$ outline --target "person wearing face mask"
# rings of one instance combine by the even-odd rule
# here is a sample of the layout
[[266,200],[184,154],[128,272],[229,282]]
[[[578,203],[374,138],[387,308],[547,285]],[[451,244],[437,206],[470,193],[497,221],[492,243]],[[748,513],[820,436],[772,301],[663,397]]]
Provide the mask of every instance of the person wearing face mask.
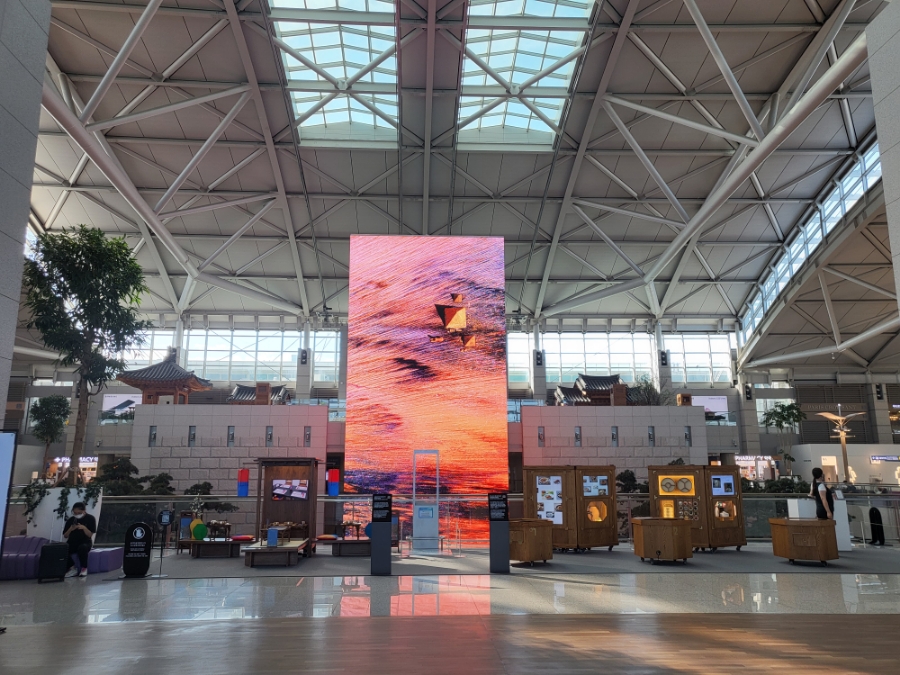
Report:
[[[91,515],[86,513],[85,503],[79,502],[72,506],[72,515],[65,523],[63,537],[67,540],[69,549],[68,570],[66,577],[82,576],[87,577],[88,556],[92,546],[92,538],[96,530],[96,519]],[[75,560],[76,556],[78,561],[77,570]]]

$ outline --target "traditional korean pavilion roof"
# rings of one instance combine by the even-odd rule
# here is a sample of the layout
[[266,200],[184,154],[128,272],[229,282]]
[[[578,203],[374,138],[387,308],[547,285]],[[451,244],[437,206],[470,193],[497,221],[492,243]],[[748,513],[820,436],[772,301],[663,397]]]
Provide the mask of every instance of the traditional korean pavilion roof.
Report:
[[574,388],[565,387],[558,385],[556,388],[555,397],[557,401],[558,405],[573,405],[580,404],[587,405],[591,403],[591,399],[587,396],[581,393],[578,389]]
[[160,362],[141,369],[122,372],[116,379],[128,385],[139,388],[172,386],[174,388],[182,389],[186,388],[191,391],[200,391],[212,389],[212,383],[208,380],[196,376],[193,371],[188,371],[176,363],[176,352],[173,348],[164,360]]
[[588,392],[607,391],[611,390],[614,385],[622,384],[619,374],[607,376],[591,376],[580,373],[575,382],[576,388],[583,392]]
[[[236,385],[231,394],[227,399],[229,402],[250,403],[256,401],[256,387],[252,385],[241,385]],[[290,393],[284,385],[271,386],[270,393],[270,401],[273,403],[280,403],[290,399]]]

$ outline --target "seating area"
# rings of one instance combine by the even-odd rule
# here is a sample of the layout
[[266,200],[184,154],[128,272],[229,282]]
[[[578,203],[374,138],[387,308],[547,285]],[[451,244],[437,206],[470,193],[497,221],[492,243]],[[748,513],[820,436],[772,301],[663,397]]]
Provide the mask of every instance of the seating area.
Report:
[[41,549],[48,540],[40,537],[14,536],[4,539],[3,553],[0,559],[0,580],[31,579],[36,578]]

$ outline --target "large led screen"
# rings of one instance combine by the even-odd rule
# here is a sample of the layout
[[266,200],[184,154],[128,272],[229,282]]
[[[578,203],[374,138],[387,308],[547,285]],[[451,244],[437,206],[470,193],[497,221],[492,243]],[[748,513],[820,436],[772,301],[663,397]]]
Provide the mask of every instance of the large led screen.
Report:
[[504,492],[508,486],[507,397],[503,239],[491,237],[442,237],[352,236],[350,243],[350,284],[345,461],[345,483],[348,491],[367,493],[411,493],[413,450],[421,449],[439,450],[441,494]]

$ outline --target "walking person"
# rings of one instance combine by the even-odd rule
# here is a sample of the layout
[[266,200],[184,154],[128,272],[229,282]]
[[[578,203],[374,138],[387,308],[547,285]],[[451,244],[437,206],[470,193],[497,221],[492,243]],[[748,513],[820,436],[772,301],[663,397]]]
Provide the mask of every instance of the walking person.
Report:
[[824,473],[821,468],[817,467],[812,470],[813,482],[809,496],[816,500],[816,514],[818,519],[823,520],[834,520],[834,502],[832,490],[825,484],[824,477]]
[[[72,506],[72,515],[66,522],[64,527],[63,536],[67,541],[69,549],[68,570],[66,577],[72,577],[76,576],[87,577],[88,558],[92,545],[92,539],[97,529],[96,520],[92,515],[86,513],[86,505],[81,501]],[[77,570],[75,561],[76,557],[78,561]]]

